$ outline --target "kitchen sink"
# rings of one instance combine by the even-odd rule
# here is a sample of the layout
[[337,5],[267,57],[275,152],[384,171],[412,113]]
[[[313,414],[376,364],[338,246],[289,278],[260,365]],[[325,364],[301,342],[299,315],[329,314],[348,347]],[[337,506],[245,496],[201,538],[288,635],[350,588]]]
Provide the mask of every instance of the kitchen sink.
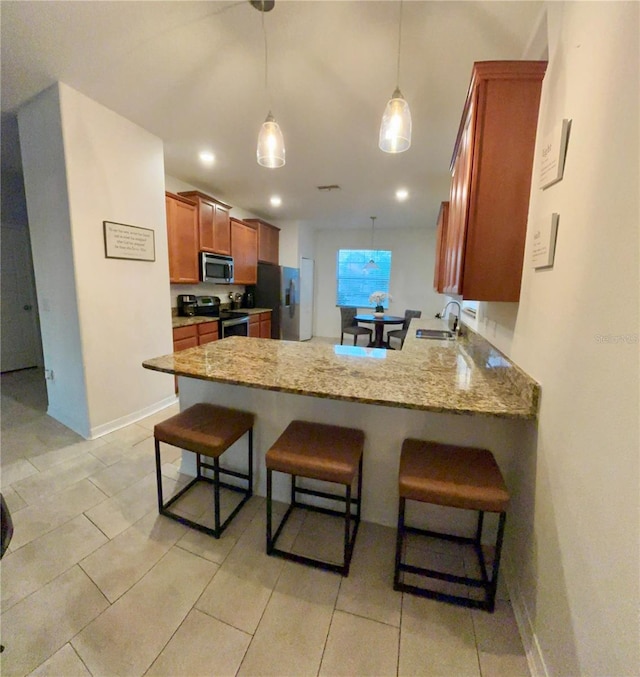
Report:
[[455,335],[452,331],[446,330],[426,329],[422,329],[418,328],[420,329],[416,329],[416,337],[424,339],[445,340],[451,340],[455,339]]

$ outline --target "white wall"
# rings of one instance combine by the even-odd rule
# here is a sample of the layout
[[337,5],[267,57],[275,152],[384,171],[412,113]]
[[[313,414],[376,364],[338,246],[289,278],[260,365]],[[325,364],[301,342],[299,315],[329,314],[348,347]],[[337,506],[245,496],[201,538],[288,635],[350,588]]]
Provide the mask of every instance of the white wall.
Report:
[[280,265],[289,267],[300,268],[299,237],[299,229],[300,227],[298,222],[287,222],[283,224],[278,224],[281,229],[279,235],[279,261]]
[[298,243],[299,257],[302,258],[315,259],[315,230],[308,224],[300,223],[298,227]]
[[[402,316],[407,308],[421,310],[424,317],[433,317],[443,306],[444,297],[433,290],[433,273],[435,261],[435,227],[422,229],[382,229],[375,232],[375,249],[392,250],[392,267],[390,290],[393,299],[389,305],[389,313]],[[366,229],[355,229],[337,230],[320,230],[316,232],[315,257],[316,293],[314,335],[329,337],[340,337],[340,313],[336,306],[336,262],[338,249],[370,248],[371,244],[371,231]]]
[[548,3],[549,67],[544,81],[538,132],[539,139],[565,117],[573,120],[563,181],[541,192],[536,186],[541,144],[536,149],[529,224],[554,211],[560,214],[555,261],[552,270],[534,271],[529,264],[530,241],[527,246],[520,304],[482,304],[478,329],[542,385],[537,444],[521,451],[522,483],[514,500],[518,523],[515,565],[508,574],[515,604],[535,671],[552,675],[637,675],[640,662],[638,633],[639,583],[639,356],[638,352],[639,262],[639,40],[639,5],[635,3]]
[[45,368],[53,370],[56,380],[47,380],[48,414],[87,438],[90,434],[90,426],[82,349],[70,221],[70,213],[60,110],[60,91],[55,85],[39,95],[19,111],[18,118],[32,250],[40,319],[44,362]]
[[[99,435],[161,408],[174,398],[171,378],[141,368],[142,360],[172,351],[164,187],[163,141],[60,82],[26,105],[18,114],[34,261],[42,326],[45,366],[54,370],[55,380],[48,383],[50,414],[87,438]],[[102,222],[106,220],[148,228],[155,231],[155,262],[106,259]]]

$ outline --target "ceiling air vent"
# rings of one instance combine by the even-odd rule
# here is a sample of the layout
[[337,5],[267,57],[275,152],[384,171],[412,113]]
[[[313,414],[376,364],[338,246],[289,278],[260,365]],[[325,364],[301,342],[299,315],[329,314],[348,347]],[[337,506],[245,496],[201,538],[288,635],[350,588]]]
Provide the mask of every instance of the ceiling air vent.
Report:
[[330,184],[332,185],[327,185],[317,186],[317,190],[322,191],[329,192],[333,190],[340,190],[341,188],[339,185],[335,184]]

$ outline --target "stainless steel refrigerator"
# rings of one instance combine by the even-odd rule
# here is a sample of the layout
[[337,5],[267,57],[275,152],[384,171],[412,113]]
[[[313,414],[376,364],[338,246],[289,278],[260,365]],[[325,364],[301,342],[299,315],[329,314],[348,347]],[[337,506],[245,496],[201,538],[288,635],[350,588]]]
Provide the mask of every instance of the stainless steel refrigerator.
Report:
[[257,283],[255,287],[255,307],[272,308],[271,338],[298,341],[300,336],[299,325],[300,320],[299,299],[299,269],[279,266],[271,264],[259,263]]

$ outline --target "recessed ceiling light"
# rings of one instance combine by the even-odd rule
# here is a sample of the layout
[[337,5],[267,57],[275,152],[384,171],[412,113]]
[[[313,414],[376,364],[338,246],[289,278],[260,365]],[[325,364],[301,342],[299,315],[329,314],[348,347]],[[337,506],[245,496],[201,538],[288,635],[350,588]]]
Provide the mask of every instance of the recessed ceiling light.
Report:
[[208,151],[203,151],[199,153],[199,158],[202,163],[209,166],[213,165],[215,161],[215,158],[214,154]]
[[409,194],[407,189],[398,189],[396,192],[396,197],[399,201],[403,201],[407,198]]
[[271,205],[275,207],[279,207],[282,203],[282,199],[278,196],[271,196],[270,201]]

